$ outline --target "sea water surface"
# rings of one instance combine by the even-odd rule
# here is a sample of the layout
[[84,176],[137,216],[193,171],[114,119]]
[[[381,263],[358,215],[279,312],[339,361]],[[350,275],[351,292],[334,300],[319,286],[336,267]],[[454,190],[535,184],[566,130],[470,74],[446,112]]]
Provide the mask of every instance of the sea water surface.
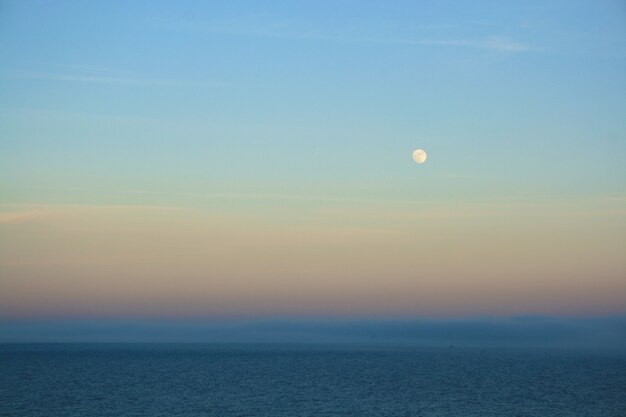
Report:
[[541,349],[426,347],[295,345],[124,344],[0,344],[0,416],[7,416],[269,416],[595,416],[626,416],[626,355],[610,352]]

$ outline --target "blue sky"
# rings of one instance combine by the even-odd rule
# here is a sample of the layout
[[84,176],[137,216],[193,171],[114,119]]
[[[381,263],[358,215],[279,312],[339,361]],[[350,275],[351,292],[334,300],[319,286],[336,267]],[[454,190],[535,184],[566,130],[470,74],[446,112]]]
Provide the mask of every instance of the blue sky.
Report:
[[[79,186],[108,177],[113,182],[157,186],[167,179],[189,182],[220,181],[316,182],[412,180],[416,170],[405,156],[415,147],[428,147],[436,183],[445,183],[444,174],[479,177],[470,184],[491,193],[519,191],[579,193],[574,183],[596,192],[619,193],[623,189],[624,119],[626,84],[624,73],[624,5],[618,2],[398,2],[347,2],[333,3],[293,2],[156,3],[6,2],[3,7],[2,67],[3,148],[15,154],[4,177],[15,179],[19,188],[27,157],[57,179]],[[495,169],[504,181],[496,181],[491,174]]]
[[[626,233],[626,6],[620,1],[527,1],[137,2],[5,1],[0,4],[0,208],[2,289],[7,298],[3,316],[92,315],[180,315],[213,314],[274,315],[334,313],[341,315],[576,314],[623,313]],[[176,295],[141,292],[141,288],[180,270],[189,272]],[[428,151],[428,163],[418,166],[410,158],[415,147]],[[388,288],[368,274],[391,274]],[[118,293],[130,281],[138,283],[125,296]],[[108,287],[103,270],[116,277]]]

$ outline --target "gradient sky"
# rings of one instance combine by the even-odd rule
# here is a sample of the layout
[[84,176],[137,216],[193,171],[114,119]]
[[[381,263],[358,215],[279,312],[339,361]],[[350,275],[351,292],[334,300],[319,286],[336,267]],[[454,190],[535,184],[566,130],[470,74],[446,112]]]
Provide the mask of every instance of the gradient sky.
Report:
[[[583,315],[626,314],[626,4],[622,1],[341,1],[298,2],[0,1],[0,319],[59,317],[311,317],[433,317],[532,314]],[[427,163],[416,166],[410,155],[418,147],[430,154]]]

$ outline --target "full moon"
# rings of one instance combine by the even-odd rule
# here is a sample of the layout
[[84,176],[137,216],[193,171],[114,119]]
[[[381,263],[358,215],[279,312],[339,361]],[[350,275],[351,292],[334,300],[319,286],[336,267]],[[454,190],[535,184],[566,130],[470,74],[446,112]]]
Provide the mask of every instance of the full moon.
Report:
[[420,149],[418,149],[413,152],[412,157],[415,162],[419,164],[421,164],[425,162],[427,158],[427,154],[424,150]]

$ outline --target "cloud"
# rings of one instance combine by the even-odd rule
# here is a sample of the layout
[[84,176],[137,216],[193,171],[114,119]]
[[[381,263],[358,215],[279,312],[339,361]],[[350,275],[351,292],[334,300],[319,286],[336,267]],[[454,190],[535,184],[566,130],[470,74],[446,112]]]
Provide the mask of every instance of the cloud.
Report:
[[241,21],[233,20],[205,22],[201,23],[191,22],[178,22],[173,25],[185,30],[218,34],[281,39],[311,41],[322,41],[361,44],[369,44],[419,46],[478,49],[512,53],[519,53],[537,49],[527,44],[504,36],[494,35],[486,37],[472,37],[468,36],[449,38],[435,38],[426,36],[420,37],[376,36],[360,36],[337,33],[325,33],[316,29],[306,30],[300,29],[303,25],[285,21],[270,22],[262,20],[255,20]]
[[481,49],[505,52],[524,52],[533,49],[528,45],[520,42],[514,41],[504,37],[488,37],[488,38],[476,40],[472,39],[442,40],[433,40],[415,41],[415,44],[426,45],[435,45]]
[[17,224],[30,223],[34,222],[41,221],[48,217],[49,212],[42,210],[27,210],[24,211],[0,212],[0,225],[5,224]]
[[86,71],[82,72],[77,71],[72,73],[52,72],[24,72],[11,75],[15,78],[35,80],[41,80],[70,82],[89,83],[126,86],[160,86],[183,87],[219,87],[225,85],[224,83],[208,81],[192,81],[172,79],[154,78],[138,76],[134,77],[116,75],[112,75],[109,71],[100,71],[91,73]]
[[26,205],[4,204],[0,204],[0,209],[9,210],[13,211],[0,211],[0,225],[7,224],[21,224],[39,222],[67,217],[74,218],[79,214],[87,214],[125,212],[132,212],[145,211],[145,212],[185,210],[177,207],[167,206],[135,205],[55,205],[33,204]]

